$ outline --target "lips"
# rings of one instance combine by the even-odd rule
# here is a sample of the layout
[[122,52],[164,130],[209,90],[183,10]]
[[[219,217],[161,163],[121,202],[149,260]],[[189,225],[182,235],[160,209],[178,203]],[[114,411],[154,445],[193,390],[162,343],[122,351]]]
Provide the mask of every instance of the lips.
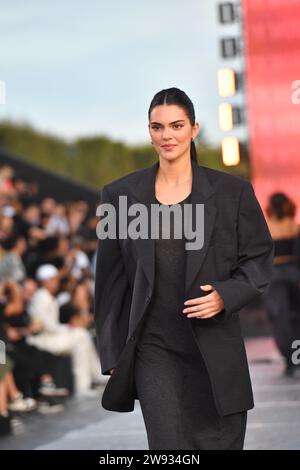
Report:
[[174,145],[164,145],[161,147],[168,149],[174,148],[176,145],[172,144]]

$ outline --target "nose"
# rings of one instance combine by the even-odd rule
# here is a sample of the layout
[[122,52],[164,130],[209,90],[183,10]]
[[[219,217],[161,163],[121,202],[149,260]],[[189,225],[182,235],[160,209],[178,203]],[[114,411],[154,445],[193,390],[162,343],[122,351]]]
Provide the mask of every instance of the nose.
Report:
[[163,133],[162,136],[163,140],[168,140],[172,137],[169,136],[169,132],[166,128],[164,131],[163,129]]

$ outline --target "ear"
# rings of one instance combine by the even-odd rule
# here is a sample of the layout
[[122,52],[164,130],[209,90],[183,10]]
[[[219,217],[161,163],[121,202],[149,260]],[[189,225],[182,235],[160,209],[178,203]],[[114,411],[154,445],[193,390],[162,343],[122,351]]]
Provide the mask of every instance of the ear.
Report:
[[195,122],[194,126],[193,127],[193,133],[192,138],[195,139],[198,134],[200,130],[200,126],[199,122]]

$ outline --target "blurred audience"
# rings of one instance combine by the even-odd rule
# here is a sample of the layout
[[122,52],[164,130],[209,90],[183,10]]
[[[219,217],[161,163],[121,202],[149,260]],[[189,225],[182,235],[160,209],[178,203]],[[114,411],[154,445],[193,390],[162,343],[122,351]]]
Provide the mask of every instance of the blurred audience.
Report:
[[28,310],[31,318],[42,325],[39,330],[34,336],[27,337],[27,342],[41,350],[47,351],[53,354],[70,354],[72,357],[73,370],[75,381],[75,390],[78,395],[89,394],[93,382],[97,382],[100,376],[99,361],[93,341],[88,331],[83,327],[72,324],[62,324],[59,320],[59,305],[55,295],[59,288],[60,277],[59,272],[56,267],[50,264],[44,264],[37,269],[36,277],[40,284],[40,286],[31,299]]
[[95,334],[93,326],[93,314],[94,262],[97,243],[96,227],[98,219],[94,216],[89,217],[89,206],[82,200],[61,203],[50,197],[40,198],[38,183],[21,178],[9,165],[0,167],[0,338],[6,345],[7,363],[0,365],[0,436],[3,422],[9,422],[12,413],[43,407],[44,413],[46,400],[50,408],[54,409],[59,398],[74,394],[85,397],[99,395],[99,385],[103,385],[108,379],[101,375],[101,368],[95,345]]

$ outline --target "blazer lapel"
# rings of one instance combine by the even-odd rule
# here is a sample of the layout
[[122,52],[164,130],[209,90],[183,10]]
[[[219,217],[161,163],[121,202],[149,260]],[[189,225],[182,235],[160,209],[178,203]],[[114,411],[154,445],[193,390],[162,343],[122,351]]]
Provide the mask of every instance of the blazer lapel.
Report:
[[[141,203],[147,207],[148,217],[148,227],[150,227],[151,217],[151,204],[156,204],[155,195],[155,187],[156,173],[159,166],[159,160],[150,167],[147,170],[141,178],[137,186],[132,191],[132,197],[139,203]],[[144,239],[140,238],[135,240],[135,244],[141,263],[142,268],[144,271],[152,290],[154,285],[155,255],[155,240],[150,238]]]
[[200,229],[204,229],[204,243],[202,248],[194,250],[186,250],[186,265],[185,288],[186,296],[192,283],[199,272],[204,261],[215,221],[216,211],[215,202],[213,196],[215,192],[207,177],[207,176],[203,168],[193,161],[192,162],[193,176],[191,198],[192,209],[193,217],[195,217],[195,208],[196,204],[204,204],[204,227]]
[[[216,210],[213,196],[214,190],[208,179],[204,169],[192,160],[192,167],[193,177],[192,182],[191,201],[193,209],[193,221],[195,214],[195,204],[204,204],[204,246],[200,249],[186,251],[186,265],[185,288],[186,296],[194,279],[201,268],[207,249],[215,220]],[[148,215],[148,227],[150,227],[151,213],[151,204],[156,204],[155,195],[155,186],[156,174],[159,167],[159,161],[156,161],[141,178],[136,188],[132,190],[133,199],[147,207]],[[155,240],[150,238],[144,239],[138,238],[135,242],[141,264],[152,290],[154,285],[155,263]]]

